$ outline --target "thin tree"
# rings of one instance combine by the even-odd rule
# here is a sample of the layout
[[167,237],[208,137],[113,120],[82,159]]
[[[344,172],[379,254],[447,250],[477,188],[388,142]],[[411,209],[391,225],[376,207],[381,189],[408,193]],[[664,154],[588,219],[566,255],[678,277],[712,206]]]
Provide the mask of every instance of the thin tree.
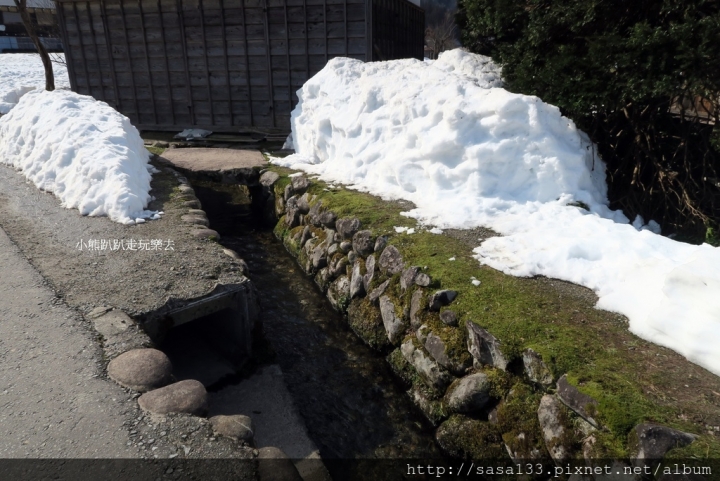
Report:
[[456,38],[456,27],[453,12],[449,11],[445,15],[443,21],[435,25],[430,26],[426,28],[425,37],[426,44],[432,51],[432,59],[437,59],[440,53],[446,50],[452,49],[458,46]]
[[51,59],[47,51],[41,42],[31,18],[30,14],[27,9],[27,0],[14,0],[14,2],[17,7],[26,30],[37,50],[41,58],[44,67],[45,75],[45,89],[51,91],[55,90],[54,76]]

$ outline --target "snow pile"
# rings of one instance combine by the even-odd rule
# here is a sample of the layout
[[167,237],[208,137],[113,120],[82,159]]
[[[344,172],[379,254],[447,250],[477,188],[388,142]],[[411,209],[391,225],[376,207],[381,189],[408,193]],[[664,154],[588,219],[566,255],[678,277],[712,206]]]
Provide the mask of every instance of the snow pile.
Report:
[[418,207],[405,214],[440,228],[490,227],[504,236],[486,240],[475,251],[480,262],[516,276],[542,275],[567,280],[594,289],[599,297],[598,307],[628,315],[631,331],[643,338],[673,349],[715,373],[720,374],[720,286],[720,248],[682,244],[657,235],[657,225],[637,218],[632,225],[622,213],[608,209],[605,168],[587,137],[556,109],[535,97],[509,93],[500,87],[499,70],[486,58],[458,50],[443,53],[434,63],[409,60],[369,63],[337,57],[298,91],[299,103],[292,115],[293,141],[296,154],[274,162],[320,175],[323,180],[344,183],[389,199],[407,199]]
[[[45,83],[44,69],[39,54],[0,54],[0,114],[7,114],[12,107],[18,103],[20,98],[26,93],[36,88],[44,89]],[[56,88],[70,88],[67,70],[64,65],[53,62],[53,68]],[[64,60],[64,54],[59,54],[60,59]]]
[[0,119],[0,161],[18,169],[39,188],[53,193],[61,200],[64,207],[78,209],[83,215],[106,216],[115,221],[127,224],[142,222],[148,218],[157,218],[160,214],[144,209],[150,200],[151,167],[148,162],[149,155],[138,132],[128,119],[104,103],[71,91],[34,91],[27,93],[11,111]]

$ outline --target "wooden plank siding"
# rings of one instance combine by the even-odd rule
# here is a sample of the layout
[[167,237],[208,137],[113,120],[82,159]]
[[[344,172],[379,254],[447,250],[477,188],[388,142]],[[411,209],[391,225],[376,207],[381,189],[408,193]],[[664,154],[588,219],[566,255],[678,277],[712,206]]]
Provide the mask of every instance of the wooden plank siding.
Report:
[[[374,58],[373,44],[389,59],[410,56],[422,59],[423,41],[412,36],[424,28],[424,12],[405,0],[57,0],[57,8],[73,90],[107,102],[125,115],[141,130],[179,130],[190,126],[218,131],[234,131],[250,128],[272,131],[289,131],[290,112],[297,102],[296,91],[311,77],[324,67],[328,59],[341,56],[364,60]],[[371,42],[368,37],[373,32],[382,32],[383,37]],[[394,15],[387,21],[378,18],[386,14]]]

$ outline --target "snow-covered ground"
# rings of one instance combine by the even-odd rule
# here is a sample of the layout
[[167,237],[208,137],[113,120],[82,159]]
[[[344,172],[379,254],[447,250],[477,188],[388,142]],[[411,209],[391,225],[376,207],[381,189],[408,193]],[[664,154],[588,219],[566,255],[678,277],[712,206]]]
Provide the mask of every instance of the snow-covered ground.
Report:
[[[44,75],[41,61],[37,55],[23,54],[1,54],[0,59],[0,99],[12,100],[1,105],[8,106],[9,113],[0,117],[0,162],[15,167],[39,188],[53,193],[60,199],[64,207],[78,209],[82,215],[106,216],[117,222],[132,224],[159,217],[160,213],[145,210],[151,198],[149,194],[152,168],[148,163],[149,155],[137,130],[128,119],[105,103],[67,90],[44,91]],[[60,69],[56,78],[56,87],[67,86],[67,73]],[[23,96],[16,98],[21,91]]]
[[499,69],[487,58],[456,50],[443,53],[438,61],[405,60],[369,63],[343,58],[334,59],[298,91],[299,102],[292,115],[293,142],[296,154],[273,162],[319,175],[324,180],[343,183],[389,199],[407,199],[418,207],[405,214],[428,226],[447,228],[489,227],[504,235],[486,240],[474,250],[480,262],[515,276],[541,275],[567,280],[593,289],[599,296],[598,307],[627,315],[632,333],[673,350],[720,376],[720,257],[720,249],[708,245],[696,246],[680,243],[658,235],[658,225],[638,218],[632,224],[621,212],[608,209],[605,167],[588,138],[555,108],[535,97],[513,94],[503,89]]
[[[38,54],[0,54],[0,114],[5,114],[18,102],[20,97],[27,92],[36,88],[45,88],[45,78],[42,62]],[[53,62],[53,68],[56,88],[70,88],[67,70],[64,64]],[[51,55],[64,61],[64,54],[53,54]]]

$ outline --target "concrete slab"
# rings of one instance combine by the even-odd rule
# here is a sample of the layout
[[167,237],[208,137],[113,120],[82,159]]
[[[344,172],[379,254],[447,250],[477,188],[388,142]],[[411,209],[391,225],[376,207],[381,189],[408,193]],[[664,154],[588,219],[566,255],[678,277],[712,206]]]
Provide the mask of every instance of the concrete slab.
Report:
[[248,150],[217,148],[175,148],[167,149],[161,156],[179,168],[196,172],[217,171],[224,171],[247,168],[260,167],[267,165],[267,163],[259,150]]

